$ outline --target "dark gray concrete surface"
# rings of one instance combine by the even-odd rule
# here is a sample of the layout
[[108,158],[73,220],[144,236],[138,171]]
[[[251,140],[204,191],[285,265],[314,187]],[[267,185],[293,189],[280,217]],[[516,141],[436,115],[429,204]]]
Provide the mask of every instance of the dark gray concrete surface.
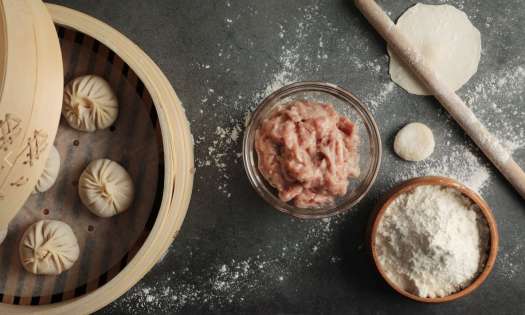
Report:
[[[96,17],[118,29],[145,50],[169,78],[186,109],[196,141],[197,170],[192,201],[182,231],[162,261],[134,288],[98,314],[296,313],[373,314],[519,314],[525,311],[524,267],[525,203],[480,154],[457,126],[432,98],[412,96],[389,83],[385,45],[349,1],[339,0],[215,0],[129,0],[125,1],[79,0],[52,0]],[[326,80],[348,88],[371,108],[380,127],[385,153],[379,177],[369,195],[350,212],[330,220],[304,221],[291,218],[271,209],[250,187],[239,159],[240,142],[231,131],[242,124],[245,115],[273,88],[293,80]],[[500,229],[501,245],[495,270],[480,289],[462,300],[442,305],[425,305],[405,299],[389,288],[376,272],[367,251],[366,229],[370,215],[379,198],[404,178],[432,173],[454,176],[473,185],[481,186],[481,193],[493,208]],[[460,91],[483,121],[499,136],[513,144],[515,159],[524,167],[525,119],[523,97],[525,90],[525,72],[521,66],[525,57],[525,2],[518,0],[447,1],[464,10],[482,34],[483,52],[478,73]],[[431,161],[416,165],[398,160],[392,151],[392,137],[405,123],[416,120],[430,124],[439,143]],[[384,1],[380,4],[396,18],[415,1]],[[225,129],[233,140],[216,133],[218,126]],[[441,3],[445,1],[423,1],[427,3]]]

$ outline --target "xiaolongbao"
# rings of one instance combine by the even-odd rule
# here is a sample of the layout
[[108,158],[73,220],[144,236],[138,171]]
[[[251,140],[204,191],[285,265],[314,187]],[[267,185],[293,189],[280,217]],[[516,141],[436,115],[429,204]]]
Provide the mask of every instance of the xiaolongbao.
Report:
[[126,170],[117,163],[108,159],[100,159],[91,162],[83,172],[80,177],[78,186],[80,198],[83,204],[94,214],[100,217],[110,217],[125,211],[129,208],[133,200],[134,194],[134,188],[132,179]]
[[0,244],[2,244],[6,237],[8,232],[8,228],[7,226],[5,227],[0,227]]
[[46,162],[43,172],[39,178],[36,185],[33,193],[39,193],[45,192],[51,188],[57,179],[60,167],[61,161],[60,155],[57,149],[53,146],[50,151],[49,156]]
[[100,77],[92,75],[85,75],[77,78],[69,82],[64,89],[64,94],[62,112],[63,115],[71,127],[81,131],[91,132],[109,127],[114,123],[118,115],[119,108],[117,99],[111,87],[107,81]]
[[60,221],[48,220],[43,220],[37,222],[29,227],[22,237],[19,248],[19,253],[22,264],[25,269],[30,272],[39,275],[57,275],[71,268],[78,259],[80,250],[76,236],[70,226]]

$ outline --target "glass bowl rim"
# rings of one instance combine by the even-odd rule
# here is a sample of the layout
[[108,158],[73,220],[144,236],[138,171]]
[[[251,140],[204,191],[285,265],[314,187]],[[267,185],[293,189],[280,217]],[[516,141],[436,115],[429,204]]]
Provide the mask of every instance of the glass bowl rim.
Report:
[[[360,100],[347,90],[337,85],[331,83],[318,81],[301,81],[286,85],[272,93],[262,100],[251,115],[244,132],[242,150],[243,162],[245,170],[251,185],[263,199],[275,209],[298,218],[309,219],[327,218],[347,211],[364,198],[370,190],[377,177],[380,168],[382,153],[382,144],[378,126],[371,113]],[[362,178],[356,190],[360,190],[359,194],[336,205],[324,213],[314,212],[324,208],[299,208],[282,201],[273,193],[266,188],[267,182],[258,169],[255,160],[254,136],[258,126],[257,122],[263,111],[269,106],[275,105],[277,101],[300,92],[321,92],[326,93],[340,100],[358,112],[369,136],[369,146],[366,150],[371,150],[371,164],[366,175]]]

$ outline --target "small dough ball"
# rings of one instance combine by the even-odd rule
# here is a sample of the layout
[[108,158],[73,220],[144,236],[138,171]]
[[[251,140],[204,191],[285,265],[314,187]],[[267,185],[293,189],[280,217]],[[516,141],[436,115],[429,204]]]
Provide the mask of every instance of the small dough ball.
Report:
[[42,193],[48,191],[54,184],[58,176],[60,168],[61,160],[60,155],[58,151],[54,145],[50,151],[48,158],[46,162],[45,167],[35,186],[33,193]]
[[434,136],[430,128],[423,124],[418,122],[408,124],[397,133],[394,143],[394,150],[398,156],[407,161],[420,161],[426,159],[433,153],[435,146]]
[[7,226],[5,227],[0,227],[0,246],[6,238],[7,236],[8,231],[8,227]]
[[77,78],[69,82],[64,89],[64,94],[62,112],[64,117],[72,128],[82,131],[92,132],[110,127],[117,119],[119,108],[117,99],[111,87],[107,81],[100,77],[92,75],[85,75]]
[[[450,5],[430,5],[418,3],[406,11],[398,20],[396,24],[396,29],[405,36],[408,41],[417,49],[432,68],[437,76],[455,90],[461,88],[477,71],[481,55],[481,36],[479,31],[474,27],[465,13]],[[396,56],[389,47],[388,52],[390,56],[390,71],[391,79],[409,93],[420,95],[429,95],[430,93]]]
[[122,166],[115,162],[108,159],[100,159],[91,162],[80,176],[78,189],[81,201],[92,213],[100,217],[111,217],[127,210],[130,206],[134,197],[134,187],[133,182],[129,174]]
[[37,222],[29,227],[22,237],[19,248],[19,253],[22,264],[26,270],[34,274],[41,275],[57,275],[71,268],[79,257],[80,250],[77,239],[73,231],[69,225],[60,221],[50,220],[43,220]]

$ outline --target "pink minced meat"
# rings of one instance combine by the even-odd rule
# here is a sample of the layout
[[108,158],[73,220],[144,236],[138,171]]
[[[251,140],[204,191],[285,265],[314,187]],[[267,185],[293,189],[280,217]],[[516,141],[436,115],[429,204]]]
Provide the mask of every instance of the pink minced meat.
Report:
[[302,100],[297,100],[284,104],[272,112],[269,117],[264,120],[256,132],[255,145],[258,156],[258,167],[265,179],[278,190],[280,199],[285,202],[292,201],[295,206],[302,208],[313,208],[333,203],[336,196],[342,196],[346,194],[350,178],[359,176],[359,156],[358,152],[359,138],[356,126],[349,119],[338,114],[334,109],[332,105]]

